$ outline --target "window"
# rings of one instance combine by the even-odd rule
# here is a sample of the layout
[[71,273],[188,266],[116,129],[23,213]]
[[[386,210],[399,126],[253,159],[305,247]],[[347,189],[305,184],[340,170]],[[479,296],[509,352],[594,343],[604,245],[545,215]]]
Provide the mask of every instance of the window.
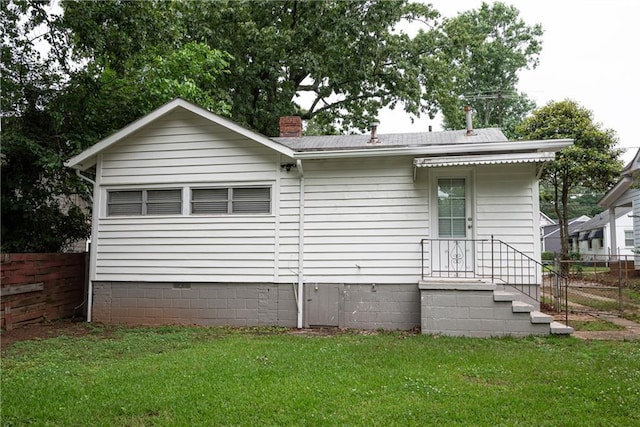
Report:
[[624,231],[625,243],[625,247],[634,247],[634,234],[633,230],[626,230]]
[[204,188],[192,189],[191,202],[191,214],[267,214],[271,212],[271,187],[233,187],[231,188]]
[[163,189],[161,190],[123,190],[109,191],[107,199],[107,216],[132,216],[155,215],[179,215],[182,211],[182,189]]
[[465,221],[466,215],[466,208],[465,179],[450,179],[439,179],[437,188],[438,196],[438,234],[440,238],[459,237],[466,237],[466,225]]

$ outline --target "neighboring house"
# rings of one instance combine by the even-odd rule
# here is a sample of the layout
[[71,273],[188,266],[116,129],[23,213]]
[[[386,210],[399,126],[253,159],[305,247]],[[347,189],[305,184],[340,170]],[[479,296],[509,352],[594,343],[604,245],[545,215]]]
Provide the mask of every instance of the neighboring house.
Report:
[[582,260],[603,260],[611,256],[632,256],[634,244],[633,233],[633,218],[630,217],[631,211],[631,207],[616,208],[615,215],[615,236],[616,246],[612,246],[611,239],[611,220],[609,211],[605,211],[596,215],[591,219],[581,224],[574,229],[570,236],[572,251],[579,253]]
[[[555,223],[541,227],[543,228],[542,237],[542,251],[557,254],[561,253],[560,225]],[[576,228],[591,218],[583,214],[582,216],[568,220],[568,227],[569,234],[568,238],[570,244],[571,242],[570,237]]]
[[[635,155],[632,161],[625,167],[621,173],[621,178],[616,185],[605,194],[598,204],[610,212],[616,212],[621,208],[631,208],[630,216],[633,218],[633,248],[640,248],[640,190],[638,186],[638,174],[640,170],[640,149]],[[634,252],[635,258],[635,271],[640,270],[640,255]],[[617,233],[610,234],[611,241],[615,242],[614,246],[618,246]],[[615,223],[612,224],[611,230],[615,230]]]
[[538,178],[544,162],[554,159],[555,152],[571,144],[571,140],[509,142],[498,129],[379,135],[374,127],[371,135],[303,136],[300,117],[280,118],[281,137],[268,138],[179,98],[159,108],[69,160],[66,165],[95,175],[88,320],[112,323],[232,325],[278,325],[292,327],[337,326],[351,328],[410,329],[420,325],[423,332],[475,336],[549,334],[551,318],[536,311],[537,282],[531,305],[511,301],[521,296],[505,278],[514,264],[486,247],[502,245],[533,261],[534,270],[519,270],[521,283],[532,283],[540,256]]
[[542,212],[540,212],[540,226],[543,227],[550,225],[556,224],[556,221],[549,217],[549,216]]

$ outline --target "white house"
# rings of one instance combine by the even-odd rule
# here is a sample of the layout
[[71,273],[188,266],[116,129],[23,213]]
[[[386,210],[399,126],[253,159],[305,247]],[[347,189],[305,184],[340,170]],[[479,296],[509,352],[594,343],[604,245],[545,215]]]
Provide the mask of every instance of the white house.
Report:
[[606,211],[599,213],[589,220],[582,223],[575,228],[571,234],[572,248],[575,252],[580,253],[581,259],[588,260],[605,260],[605,258],[613,256],[633,256],[634,243],[633,226],[633,219],[631,216],[631,207],[622,207],[615,210],[615,221],[614,225],[616,246],[612,246],[611,233],[612,233],[610,212]]
[[[94,183],[94,201],[88,320],[115,323],[193,323],[207,325],[280,325],[294,327],[333,326],[357,328],[411,329],[421,324],[423,332],[483,336],[514,334],[549,333],[550,318],[536,311],[535,293],[531,304],[516,305],[517,291],[505,292],[511,266],[508,260],[496,258],[498,244],[536,262],[540,255],[538,178],[544,163],[573,141],[561,140],[509,142],[498,129],[379,135],[374,127],[371,135],[303,136],[300,118],[281,118],[281,137],[268,138],[178,98],[92,146],[65,163]],[[520,283],[530,282],[536,271],[520,271]]]
[[[640,270],[640,254],[635,252],[635,248],[640,248],[640,190],[637,185],[638,173],[640,170],[640,149],[636,154],[633,159],[623,170],[621,174],[621,178],[615,186],[607,192],[599,202],[600,206],[617,215],[618,209],[631,208],[631,212],[627,215],[633,219],[632,229],[633,231],[633,244],[635,259],[635,271]],[[610,223],[610,237],[613,247],[618,247],[620,242],[617,231],[616,222]],[[631,243],[629,235],[627,231],[625,246]]]

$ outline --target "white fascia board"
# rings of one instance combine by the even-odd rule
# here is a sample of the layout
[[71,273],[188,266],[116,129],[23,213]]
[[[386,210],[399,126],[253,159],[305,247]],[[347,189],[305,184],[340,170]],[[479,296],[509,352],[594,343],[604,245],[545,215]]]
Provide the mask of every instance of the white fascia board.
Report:
[[115,133],[97,143],[64,163],[66,167],[71,167],[76,169],[85,170],[96,164],[96,155],[119,141],[168,113],[178,108],[182,108],[230,130],[244,136],[278,152],[286,156],[293,158],[294,154],[293,150],[262,135],[247,129],[229,120],[195,105],[185,100],[178,98],[158,108],[150,113],[131,123]]
[[624,177],[610,190],[598,201],[598,205],[604,208],[614,207],[617,200],[631,187],[633,183],[633,179],[628,176]]
[[526,152],[533,153],[545,152],[554,153],[574,143],[572,139],[517,141],[470,144],[448,144],[425,146],[397,147],[383,148],[371,148],[351,150],[336,150],[296,152],[295,159],[317,159],[340,158],[369,157],[406,156],[434,156],[472,154],[477,154],[501,152],[508,153]]

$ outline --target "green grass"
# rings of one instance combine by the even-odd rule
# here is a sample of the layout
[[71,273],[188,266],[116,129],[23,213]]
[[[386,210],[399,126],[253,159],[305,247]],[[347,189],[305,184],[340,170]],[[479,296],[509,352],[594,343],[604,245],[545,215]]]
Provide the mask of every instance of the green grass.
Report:
[[1,404],[3,426],[227,426],[384,426],[435,425],[625,426],[640,425],[640,345],[636,342],[581,341],[574,338],[478,339],[437,337],[396,333],[362,334],[348,333],[329,336],[295,336],[275,328],[245,330],[165,327],[161,328],[95,328],[92,335],[76,338],[65,337],[18,343],[2,351]]
[[573,327],[577,331],[608,331],[625,330],[626,328],[615,323],[600,319],[595,320],[583,321],[577,320],[573,320],[569,321],[569,326]]

